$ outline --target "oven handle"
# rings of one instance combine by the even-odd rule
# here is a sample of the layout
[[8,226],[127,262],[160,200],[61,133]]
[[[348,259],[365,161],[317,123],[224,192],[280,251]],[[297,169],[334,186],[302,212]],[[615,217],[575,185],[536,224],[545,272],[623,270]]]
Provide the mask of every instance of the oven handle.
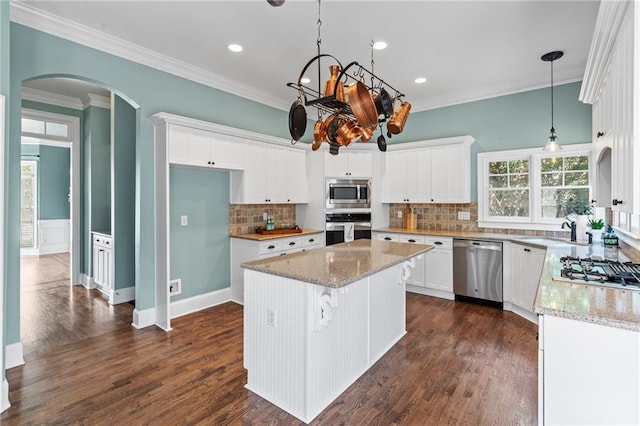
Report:
[[[346,223],[342,222],[330,222],[326,224],[326,231],[344,231],[344,227]],[[361,230],[371,230],[371,222],[346,222],[354,224],[354,230],[360,231]]]

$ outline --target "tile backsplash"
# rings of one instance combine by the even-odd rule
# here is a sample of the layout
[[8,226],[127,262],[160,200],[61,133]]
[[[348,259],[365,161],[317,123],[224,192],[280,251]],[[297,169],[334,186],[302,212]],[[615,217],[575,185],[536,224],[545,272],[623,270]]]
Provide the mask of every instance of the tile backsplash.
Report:
[[248,205],[238,204],[230,204],[229,209],[229,234],[232,235],[251,233],[255,232],[256,228],[265,226],[265,222],[263,219],[263,213],[266,213],[274,218],[275,226],[278,227],[283,224],[291,226],[296,224],[296,218],[295,205],[287,204],[252,204]]

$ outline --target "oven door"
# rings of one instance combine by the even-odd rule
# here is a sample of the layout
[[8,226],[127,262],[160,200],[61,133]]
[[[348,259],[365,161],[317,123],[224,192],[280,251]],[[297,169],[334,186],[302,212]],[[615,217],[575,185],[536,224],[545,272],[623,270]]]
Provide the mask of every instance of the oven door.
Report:
[[[326,223],[326,246],[345,242],[344,241],[345,223]],[[361,239],[371,239],[371,224],[362,222],[363,223],[354,223],[354,240]]]

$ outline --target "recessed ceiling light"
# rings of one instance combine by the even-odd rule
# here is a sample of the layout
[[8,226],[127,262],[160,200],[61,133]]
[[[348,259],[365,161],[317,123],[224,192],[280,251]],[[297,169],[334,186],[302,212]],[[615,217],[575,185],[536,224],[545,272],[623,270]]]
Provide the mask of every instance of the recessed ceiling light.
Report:
[[372,47],[376,50],[382,50],[386,48],[387,47],[387,43],[383,41],[378,41],[374,43]]
[[426,82],[428,80],[424,77],[419,77],[414,80],[414,82],[418,84],[422,84]]
[[243,51],[243,47],[241,45],[237,44],[232,44],[228,45],[228,47],[229,50],[236,53],[241,52]]
[[310,78],[304,77],[300,80],[302,82],[300,83],[306,84],[310,82],[312,80],[308,79]]

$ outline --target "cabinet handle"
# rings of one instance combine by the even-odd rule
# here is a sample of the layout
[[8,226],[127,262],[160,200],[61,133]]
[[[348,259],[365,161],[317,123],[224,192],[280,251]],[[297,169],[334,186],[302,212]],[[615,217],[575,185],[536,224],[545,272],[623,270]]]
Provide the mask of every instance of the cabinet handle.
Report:
[[99,249],[99,252],[103,252],[105,250],[103,249]]
[[532,251],[528,248],[524,248],[524,251],[526,252],[530,252]]
[[291,242],[290,241],[289,246],[293,246],[297,243],[295,242]]
[[620,204],[623,204],[623,201],[621,200],[613,199],[612,202],[613,205],[616,206]]
[[308,240],[309,243],[311,243],[315,241],[312,237],[311,239]]
[[411,243],[416,243],[416,240],[413,239],[409,239],[408,242]]
[[280,253],[280,256],[283,256],[287,254],[288,253]]
[[437,245],[443,245],[443,243],[439,241],[436,241],[432,244]]
[[593,199],[592,199],[589,201],[593,204],[597,202],[597,200]]
[[391,241],[392,239],[389,237],[388,237],[383,238],[387,241]]
[[266,248],[270,249],[274,249],[276,247],[273,245],[271,245]]

